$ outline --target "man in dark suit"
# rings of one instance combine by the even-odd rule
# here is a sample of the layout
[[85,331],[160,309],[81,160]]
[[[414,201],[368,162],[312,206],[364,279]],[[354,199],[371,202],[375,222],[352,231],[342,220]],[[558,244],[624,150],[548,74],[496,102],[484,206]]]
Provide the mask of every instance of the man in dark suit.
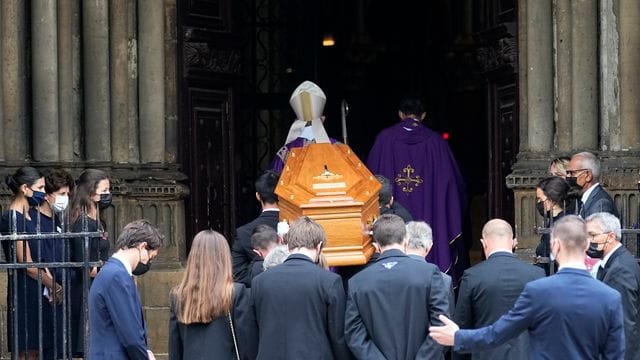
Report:
[[406,244],[406,231],[404,221],[396,215],[386,214],[379,217],[373,225],[373,239],[380,247],[382,252],[378,260],[351,278],[349,284],[347,306],[345,317],[345,333],[349,347],[358,359],[443,359],[443,348],[427,337],[429,324],[439,324],[438,315],[447,313],[447,296],[440,271],[435,265],[410,259],[404,252]]
[[251,262],[250,269],[250,278],[251,280],[261,273],[263,272],[264,261],[270,252],[274,250],[279,244],[279,238],[275,230],[271,226],[262,224],[257,226],[254,230],[251,236],[251,243],[254,251],[258,256]]
[[[486,260],[468,269],[464,273],[461,281],[454,319],[459,326],[464,329],[472,329],[479,328],[492,324],[512,308],[527,283],[545,276],[544,272],[541,268],[525,263],[517,258],[512,252],[515,242],[511,225],[502,219],[493,219],[486,223],[482,230],[482,237],[481,241]],[[455,354],[455,358],[462,359],[496,359],[527,360],[529,343],[528,333],[524,332],[506,343],[493,349],[475,352],[470,355],[466,354]]]
[[[406,255],[411,258],[422,262],[426,262],[426,257],[430,251],[433,245],[432,229],[426,222],[420,221],[409,221],[406,225],[407,234]],[[451,276],[441,272],[445,291],[448,293],[448,309],[447,314],[451,315],[455,307],[455,295],[453,291],[452,280]]]
[[624,320],[624,329],[626,344],[625,359],[640,359],[640,267],[632,255],[620,241],[621,237],[621,227],[619,219],[608,213],[596,213],[586,218],[588,234],[590,238],[590,252],[595,257],[603,259],[598,263],[597,278],[617,291],[621,294]]
[[255,181],[256,195],[256,199],[260,202],[262,210],[261,214],[254,220],[236,229],[236,235],[231,250],[234,281],[244,283],[246,287],[251,287],[251,262],[258,256],[251,244],[251,236],[254,230],[257,226],[262,224],[270,226],[275,230],[279,220],[279,212],[277,195],[274,192],[278,182],[279,176],[274,171],[266,171]]
[[470,352],[493,348],[502,344],[524,331],[528,331],[530,338],[529,359],[579,359],[583,360],[614,359],[622,359],[625,351],[621,297],[618,292],[591,277],[584,264],[584,253],[588,247],[586,226],[583,220],[573,215],[567,215],[556,222],[553,227],[551,237],[551,253],[561,267],[556,275],[529,282],[510,311],[491,325],[473,330],[461,329],[448,318],[441,316],[444,326],[431,327],[429,335],[441,344],[454,346],[454,350],[460,352]]
[[382,175],[376,175],[376,179],[380,182],[381,186],[379,193],[379,200],[380,214],[394,214],[400,216],[403,220],[406,223],[413,220],[413,218],[406,208],[399,203],[394,201],[393,193],[393,189],[391,183],[388,178]]
[[98,360],[107,359],[156,359],[147,346],[147,334],[142,312],[141,302],[132,275],[140,276],[149,270],[151,260],[157,255],[162,243],[162,239],[157,229],[145,220],[137,220],[125,226],[117,241],[117,250],[101,269],[94,280],[89,293],[89,333],[90,345],[89,358]]
[[580,216],[584,219],[590,215],[599,212],[607,212],[617,217],[620,217],[613,201],[609,195],[599,183],[600,173],[600,161],[595,155],[589,152],[582,152],[573,155],[568,165],[566,171],[567,175],[566,179],[571,185],[580,187],[582,196],[581,200],[582,204],[579,212]]
[[291,255],[280,265],[273,267],[254,278],[251,289],[259,335],[258,354],[257,359],[350,359],[350,354],[344,340],[344,325],[345,295],[340,276],[331,272],[324,270],[317,265],[318,257],[326,240],[326,234],[320,225],[307,217],[301,217],[291,224],[287,239],[287,244]]

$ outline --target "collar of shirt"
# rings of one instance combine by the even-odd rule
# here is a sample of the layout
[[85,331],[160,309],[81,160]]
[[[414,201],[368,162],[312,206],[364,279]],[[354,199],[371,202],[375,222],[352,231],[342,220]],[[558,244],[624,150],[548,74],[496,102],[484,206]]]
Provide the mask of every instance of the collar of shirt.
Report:
[[113,254],[112,257],[113,258],[121,262],[124,266],[129,275],[132,276],[132,270],[131,266],[126,258],[121,254],[117,252]]
[[564,264],[558,268],[558,272],[559,271],[565,268],[571,268],[575,269],[586,270],[586,266],[585,266],[584,262],[577,262],[575,263],[568,263]]
[[595,189],[599,184],[600,183],[595,183],[595,184],[585,191],[582,195],[581,200],[583,205],[585,204],[590,195]]
[[262,212],[273,211],[279,211],[279,208],[266,208],[268,209],[263,209]]
[[492,256],[494,254],[499,253],[503,253],[514,254],[512,253],[514,252],[503,249],[499,249],[490,253],[487,257],[488,258]]
[[600,267],[605,268],[606,265],[611,255],[623,244],[619,243],[605,256],[604,256],[600,263]]

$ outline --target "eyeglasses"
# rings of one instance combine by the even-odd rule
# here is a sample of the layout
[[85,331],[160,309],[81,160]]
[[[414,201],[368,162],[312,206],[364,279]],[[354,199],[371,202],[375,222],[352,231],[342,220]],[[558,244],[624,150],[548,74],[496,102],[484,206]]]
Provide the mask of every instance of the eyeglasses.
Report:
[[568,177],[576,177],[580,175],[577,175],[585,171],[590,171],[590,169],[578,169],[576,170],[567,170],[566,173]]
[[603,232],[601,233],[588,233],[588,238],[592,240],[596,237],[602,235],[607,235],[608,233]]

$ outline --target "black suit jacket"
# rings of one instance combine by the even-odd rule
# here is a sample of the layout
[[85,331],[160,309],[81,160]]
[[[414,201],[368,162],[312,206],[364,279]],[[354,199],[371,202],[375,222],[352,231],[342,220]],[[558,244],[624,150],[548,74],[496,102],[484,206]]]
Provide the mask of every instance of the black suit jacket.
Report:
[[236,235],[231,250],[234,281],[245,284],[245,286],[250,287],[252,278],[251,274],[252,262],[257,256],[251,245],[251,236],[254,229],[259,225],[268,225],[276,229],[279,218],[279,211],[264,211],[254,220],[236,229]]
[[580,210],[580,216],[585,220],[589,215],[600,212],[606,212],[611,214],[619,218],[619,214],[611,197],[604,189],[601,185],[597,185],[587,199],[587,200],[582,206]]
[[[221,316],[208,323],[183,324],[178,321],[177,317],[175,296],[171,295],[171,300],[169,330],[169,360],[237,359],[228,315]],[[256,354],[257,337],[255,320],[251,303],[249,290],[239,283],[234,283],[232,307],[230,311],[235,333],[240,359],[254,359]]]
[[630,252],[623,245],[612,253],[605,266],[603,275],[601,280],[606,284],[618,291],[621,295],[624,321],[624,328],[626,348],[625,355],[625,359],[640,359],[640,267]]
[[440,271],[435,265],[411,259],[400,250],[392,249],[383,252],[377,261],[357,274],[350,280],[345,318],[345,333],[349,347],[358,359],[443,359],[443,348],[432,340],[428,335],[429,325],[441,325],[438,315],[447,314],[448,294],[445,290]]
[[289,359],[294,360],[327,359],[347,359],[351,357],[344,340],[344,324],[345,296],[340,275],[324,270],[314,263],[306,255],[292,254],[283,263],[268,270],[254,278],[251,289],[258,326],[259,339],[257,359]]
[[[461,281],[454,319],[461,329],[476,329],[492,324],[511,309],[527,283],[533,280],[544,277],[544,272],[541,268],[525,263],[512,254],[505,252],[499,252],[493,254],[486,260],[466,270]],[[505,344],[490,350],[480,351],[471,354],[454,354],[457,359],[523,359],[528,359],[529,338],[527,332],[523,332],[520,336],[514,338]]]

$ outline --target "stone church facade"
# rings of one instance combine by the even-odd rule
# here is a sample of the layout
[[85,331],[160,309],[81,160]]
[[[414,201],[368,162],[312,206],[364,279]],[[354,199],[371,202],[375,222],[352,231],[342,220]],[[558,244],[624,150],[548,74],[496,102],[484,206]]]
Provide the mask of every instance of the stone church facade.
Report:
[[[281,144],[250,147],[251,162],[226,150],[246,147],[242,136],[264,139],[281,115],[267,110],[246,114],[239,110],[235,92],[244,77],[242,55],[232,28],[238,24],[236,1],[120,0],[44,0],[40,1],[2,0],[0,10],[0,180],[20,166],[61,167],[76,176],[85,168],[100,168],[110,173],[114,204],[105,214],[111,241],[116,240],[120,228],[133,219],[148,218],[165,234],[165,243],[150,273],[138,279],[151,348],[158,355],[167,353],[168,292],[180,279],[190,237],[199,229],[214,227],[230,237],[236,224],[237,203],[252,199],[251,178],[245,174],[265,164],[264,153]],[[513,121],[516,143],[511,159],[498,157],[495,183],[509,203],[521,249],[534,249],[539,237],[533,229],[542,222],[535,211],[535,185],[545,174],[551,158],[586,150],[595,152],[602,158],[604,185],[612,194],[622,214],[624,227],[638,227],[640,148],[640,39],[637,35],[640,18],[640,2],[633,0],[485,0],[480,3],[499,9],[500,4],[513,3],[512,14],[480,36],[493,38],[483,49],[490,84],[495,69],[511,63],[514,91],[506,95],[516,98],[512,106],[500,107],[501,86],[490,95],[492,127]],[[233,113],[240,117],[264,117],[266,126],[243,131],[241,122],[230,122]],[[5,276],[0,276],[0,333],[6,338]],[[267,19],[260,6],[274,1],[241,1],[256,12],[248,15]],[[3,182],[0,186],[0,207],[5,210],[10,194]],[[276,81],[254,91],[266,94],[278,86]],[[267,67],[256,67],[254,76],[266,75],[264,68],[278,65],[265,60]],[[211,137],[192,141],[205,130]],[[265,46],[279,46],[271,37]],[[501,216],[499,205],[490,215]],[[263,30],[254,28],[257,37]]]

